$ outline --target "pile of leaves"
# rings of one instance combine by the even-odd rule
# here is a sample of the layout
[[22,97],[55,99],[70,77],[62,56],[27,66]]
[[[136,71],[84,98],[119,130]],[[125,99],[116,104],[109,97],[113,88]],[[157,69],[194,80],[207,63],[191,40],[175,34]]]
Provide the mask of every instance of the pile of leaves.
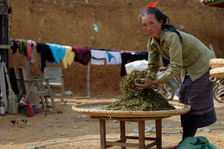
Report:
[[145,71],[134,71],[130,74],[128,75],[122,80],[120,85],[121,89],[121,95],[118,99],[118,100],[104,107],[104,109],[109,110],[133,111],[150,111],[165,110],[169,110],[176,109],[171,105],[170,105],[166,99],[152,87],[144,89],[140,89],[136,87],[135,83],[143,83],[140,78],[143,78],[152,79],[152,75],[151,77],[149,72],[148,74],[146,69]]

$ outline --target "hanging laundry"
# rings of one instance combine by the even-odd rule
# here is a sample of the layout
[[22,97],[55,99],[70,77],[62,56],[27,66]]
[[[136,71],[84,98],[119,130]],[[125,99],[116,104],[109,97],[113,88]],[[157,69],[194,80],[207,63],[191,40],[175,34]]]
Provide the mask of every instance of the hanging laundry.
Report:
[[91,64],[94,65],[104,65],[104,61],[106,58],[106,51],[94,49],[91,49]]
[[47,44],[43,43],[37,43],[36,49],[40,56],[41,65],[41,69],[42,73],[44,71],[44,67],[46,67],[46,61],[53,62],[54,62],[54,58],[51,51],[49,46]]
[[107,64],[121,64],[122,60],[121,59],[121,53],[117,51],[106,51],[106,60]]
[[36,42],[31,40],[28,40],[29,44],[30,47],[31,45],[31,53],[32,55],[30,59],[30,63],[35,63],[36,61],[36,56],[34,48],[36,46]]
[[90,48],[86,47],[72,47],[72,49],[75,53],[75,61],[76,61],[84,65],[88,65],[89,62],[91,58]]
[[36,45],[37,43],[36,42],[32,40],[28,40],[30,45],[31,45],[31,47],[37,46]]
[[27,41],[27,58],[31,58],[32,57],[31,48],[31,44],[30,46],[28,39]]
[[137,52],[135,51],[131,51],[125,50],[121,50],[121,53],[130,53],[135,54]]
[[34,41],[30,40],[28,40],[27,43],[27,50],[26,65],[25,66],[26,70],[25,68],[26,72],[25,71],[27,79],[29,76],[29,69],[30,63],[35,63],[36,61],[35,53],[34,49],[34,45],[36,45],[36,43]]
[[66,50],[65,46],[60,45],[56,44],[46,43],[50,48],[51,51],[54,58],[54,61],[58,64],[60,61],[60,59],[63,60],[65,55],[65,50]]
[[17,52],[17,48],[21,54],[25,56],[27,56],[27,41],[22,39],[17,39],[19,40],[11,40],[10,45],[11,48],[13,52],[13,54]]
[[[147,55],[148,57],[148,51],[141,51],[140,53],[144,55]],[[139,53],[138,51],[137,53]]]
[[12,52],[13,54],[17,52],[17,49],[19,49],[19,41],[17,40],[11,40],[10,43],[10,47],[12,50]]
[[63,60],[62,59],[63,68],[67,69],[69,64],[70,66],[74,60],[75,54],[72,50],[72,47],[70,46],[65,46],[66,50],[65,56]]
[[120,76],[124,76],[126,75],[125,64],[130,63],[128,62],[132,62],[138,60],[148,60],[148,52],[137,52],[135,53],[121,53],[122,62],[121,65],[121,69]]
[[27,41],[22,39],[23,40],[19,40],[19,52],[25,56],[27,56]]

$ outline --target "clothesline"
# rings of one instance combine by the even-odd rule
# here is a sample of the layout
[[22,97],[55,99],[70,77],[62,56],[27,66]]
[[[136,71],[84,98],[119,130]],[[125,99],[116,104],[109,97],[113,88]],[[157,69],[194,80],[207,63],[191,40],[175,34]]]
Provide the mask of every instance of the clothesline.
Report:
[[120,70],[121,68],[120,75],[125,77],[126,73],[125,64],[133,61],[138,60],[148,59],[148,51],[136,52],[138,51],[118,50],[107,49],[97,48],[99,49],[87,47],[68,46],[49,43],[41,43],[30,40],[24,40],[16,39],[11,40],[10,47],[13,53],[17,53],[17,50],[26,57],[26,77],[29,78],[28,73],[29,75],[29,63],[35,63],[36,61],[35,48],[38,54],[39,52],[40,60],[40,67],[42,72],[46,66],[46,62],[47,60],[50,64],[54,62],[59,63],[61,60],[63,65],[62,65],[65,69],[75,61],[80,63],[84,65],[88,65],[87,72],[87,97],[90,97],[90,64],[95,65],[104,65],[106,60],[106,64],[110,64],[121,65]]
[[35,53],[34,50],[36,49],[37,53],[39,53],[40,57],[40,70],[43,71],[46,66],[46,61],[47,61],[51,64],[54,62],[58,64],[61,61],[64,69],[68,68],[72,63],[74,61],[76,61],[84,65],[88,65],[90,61],[92,65],[102,65],[106,64],[115,65],[121,65],[121,71],[120,75],[122,76],[126,75],[125,64],[137,60],[143,60],[143,59],[147,60],[148,58],[148,52],[146,51],[140,51],[142,52],[135,51],[123,50],[119,50],[96,48],[85,47],[69,46],[62,45],[50,43],[41,43],[30,40],[12,39],[10,45],[11,48],[14,54],[18,51],[17,50],[26,57],[28,62],[33,63],[35,63],[36,59]]

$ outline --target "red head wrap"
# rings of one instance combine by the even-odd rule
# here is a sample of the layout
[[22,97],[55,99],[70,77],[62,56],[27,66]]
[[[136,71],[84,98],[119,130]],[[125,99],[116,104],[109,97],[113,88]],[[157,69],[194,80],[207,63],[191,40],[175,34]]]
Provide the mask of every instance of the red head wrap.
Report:
[[[158,2],[153,2],[153,3],[149,5],[145,8],[144,9],[144,10],[151,7],[155,7],[156,6]],[[140,18],[140,15],[137,17]]]

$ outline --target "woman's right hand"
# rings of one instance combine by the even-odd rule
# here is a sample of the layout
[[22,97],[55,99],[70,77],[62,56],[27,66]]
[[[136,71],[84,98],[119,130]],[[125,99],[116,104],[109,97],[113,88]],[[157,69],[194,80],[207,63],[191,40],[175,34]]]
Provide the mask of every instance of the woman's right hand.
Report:
[[135,84],[137,88],[142,89],[148,88],[154,85],[156,85],[160,82],[157,80],[153,80],[142,78],[143,79],[139,79],[144,82],[143,84],[137,83]]

